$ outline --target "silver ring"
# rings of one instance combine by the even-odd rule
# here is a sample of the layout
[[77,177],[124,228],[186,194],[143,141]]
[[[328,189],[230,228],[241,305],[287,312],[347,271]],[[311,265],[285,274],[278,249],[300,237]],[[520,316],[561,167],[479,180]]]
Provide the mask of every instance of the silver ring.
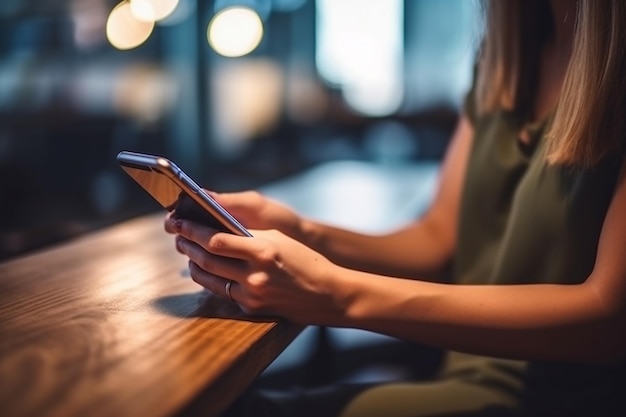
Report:
[[234,300],[231,293],[231,287],[233,283],[233,281],[232,280],[228,280],[225,285],[225,293],[227,297],[230,301],[234,302]]

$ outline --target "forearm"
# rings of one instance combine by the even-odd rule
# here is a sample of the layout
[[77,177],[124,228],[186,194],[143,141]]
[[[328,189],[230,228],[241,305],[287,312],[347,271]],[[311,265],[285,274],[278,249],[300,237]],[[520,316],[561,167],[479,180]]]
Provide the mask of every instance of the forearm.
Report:
[[554,360],[587,362],[612,360],[624,357],[626,345],[623,330],[624,314],[607,309],[591,286],[586,284],[564,286],[560,285],[472,286],[433,283],[369,276],[353,271],[344,271],[344,320],[340,325],[361,328],[443,348],[478,354],[529,360]]
[[446,153],[439,176],[439,184],[433,200],[428,210],[420,220],[401,230],[382,236],[367,236],[350,232],[304,220],[301,221],[302,236],[296,238],[323,254],[335,263],[349,268],[391,276],[406,277],[434,280],[440,280],[448,266],[456,245],[457,224],[462,186],[473,135],[473,129],[467,117],[461,117]]
[[443,279],[453,251],[452,244],[446,240],[442,233],[438,233],[436,227],[429,226],[428,221],[421,221],[396,231],[383,235],[367,235],[309,221],[303,220],[303,241],[309,246],[321,253],[333,262],[347,268],[389,276],[435,280]]

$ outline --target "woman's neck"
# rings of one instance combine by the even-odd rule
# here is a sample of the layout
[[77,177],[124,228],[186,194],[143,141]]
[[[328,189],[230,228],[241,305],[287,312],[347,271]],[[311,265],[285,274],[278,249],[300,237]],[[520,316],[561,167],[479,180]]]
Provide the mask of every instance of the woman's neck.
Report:
[[562,87],[572,50],[574,35],[576,15],[576,0],[550,0],[552,10],[553,24],[553,35],[544,46],[542,51],[539,72],[539,77],[536,95],[534,101],[531,119],[535,121],[544,119],[555,109]]

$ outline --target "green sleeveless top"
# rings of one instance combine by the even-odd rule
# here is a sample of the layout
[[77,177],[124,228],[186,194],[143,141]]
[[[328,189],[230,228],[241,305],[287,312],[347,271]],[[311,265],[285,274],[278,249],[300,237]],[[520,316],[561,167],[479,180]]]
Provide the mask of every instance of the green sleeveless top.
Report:
[[[474,127],[474,141],[469,160],[461,206],[457,251],[454,261],[453,280],[461,284],[509,284],[542,283],[576,284],[584,281],[593,269],[601,227],[614,191],[622,157],[618,155],[607,159],[594,169],[584,170],[547,165],[544,133],[550,119],[524,127],[534,145],[524,146],[518,137],[521,125],[513,112],[501,111],[479,117],[474,113],[473,98],[470,92],[464,109]],[[597,403],[603,403],[613,411],[617,383],[626,379],[624,366],[603,366],[557,363],[531,363],[452,353],[445,373],[494,384],[502,389],[519,395],[522,409],[531,415],[598,415]],[[626,394],[622,387],[621,396]]]

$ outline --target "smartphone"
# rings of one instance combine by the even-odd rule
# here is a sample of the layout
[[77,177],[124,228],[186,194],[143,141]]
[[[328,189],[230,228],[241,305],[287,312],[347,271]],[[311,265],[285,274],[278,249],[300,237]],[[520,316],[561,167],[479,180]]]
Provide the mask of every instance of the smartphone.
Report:
[[251,233],[225,209],[216,202],[210,195],[175,164],[167,158],[155,155],[126,151],[122,151],[117,156],[117,160],[123,170],[131,177],[163,207],[173,213],[173,217],[189,219],[220,230],[238,235],[252,237]]

